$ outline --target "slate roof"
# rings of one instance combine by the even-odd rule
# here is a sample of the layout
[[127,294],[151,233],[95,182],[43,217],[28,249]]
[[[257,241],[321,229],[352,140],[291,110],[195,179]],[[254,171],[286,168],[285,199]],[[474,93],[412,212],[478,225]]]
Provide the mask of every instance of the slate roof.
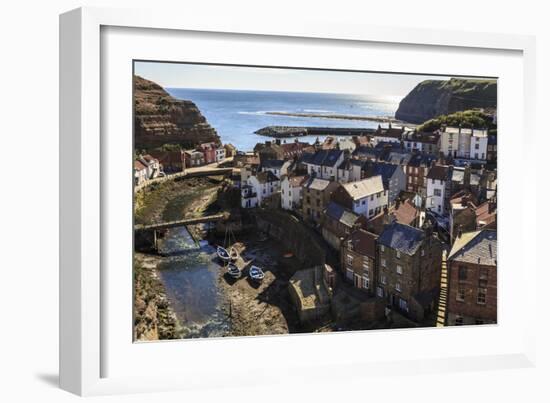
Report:
[[497,232],[494,230],[485,229],[483,230],[470,232],[462,234],[461,237],[457,238],[454,243],[448,258],[448,260],[469,263],[491,266],[496,266],[497,262]]
[[376,253],[376,240],[378,236],[362,229],[357,230],[352,232],[350,236],[349,240],[352,244],[354,251],[362,255],[371,257],[375,259]]
[[344,152],[343,150],[332,149],[330,150],[320,150],[313,154],[306,163],[319,166],[324,166],[333,167]]
[[445,181],[448,179],[449,175],[449,171],[448,166],[440,165],[435,165],[430,168],[430,169],[427,175],[428,180],[429,179],[434,179],[438,180]]
[[414,227],[394,222],[394,223],[386,227],[381,234],[378,240],[378,243],[387,247],[400,251],[400,252],[411,256],[415,254],[425,238],[425,235],[423,231]]
[[360,217],[360,216],[345,208],[339,204],[334,202],[330,202],[325,211],[326,215],[335,220],[349,227],[353,227],[355,223]]
[[264,171],[257,174],[256,177],[259,182],[260,183],[265,184],[263,183],[274,182],[279,181],[279,178],[270,171]]
[[267,160],[261,161],[261,164],[262,168],[267,168],[267,169],[271,168],[276,169],[280,169],[283,165],[285,161],[283,160],[278,160],[270,159],[272,160]]
[[363,157],[371,157],[377,159],[383,151],[382,149],[369,146],[365,145],[360,145],[354,150],[353,154],[354,156]]
[[389,163],[403,165],[407,165],[412,157],[411,153],[407,152],[391,152],[385,160]]
[[356,200],[384,191],[383,181],[381,176],[374,176],[369,178],[359,181],[342,184],[342,186],[352,199]]
[[437,157],[433,155],[429,154],[423,154],[417,153],[412,155],[408,163],[408,166],[417,167],[424,166],[426,167],[431,165],[433,161],[437,160]]
[[331,182],[328,180],[317,178],[310,178],[304,185],[304,187],[315,190],[323,191],[324,190],[329,186]]
[[368,176],[374,176],[381,175],[383,183],[387,185],[392,177],[396,171],[396,169],[402,169],[397,165],[388,163],[380,162],[372,162],[367,165],[366,170]]

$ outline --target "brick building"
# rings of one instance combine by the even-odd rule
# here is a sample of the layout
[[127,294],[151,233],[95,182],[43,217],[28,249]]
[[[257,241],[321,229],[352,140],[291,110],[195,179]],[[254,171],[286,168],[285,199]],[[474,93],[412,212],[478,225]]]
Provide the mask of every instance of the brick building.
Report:
[[324,212],[322,222],[322,237],[335,249],[340,251],[341,244],[341,240],[347,238],[355,228],[366,228],[367,220],[365,216],[356,214],[334,202],[330,202]]
[[430,312],[434,310],[439,293],[442,250],[442,243],[433,235],[420,229],[394,222],[386,227],[378,239],[378,274],[376,292],[377,297],[385,298],[388,304],[415,320],[420,321]]
[[359,288],[365,291],[370,295],[374,295],[375,289],[377,248],[376,241],[378,236],[363,229],[357,229],[350,233],[350,234],[342,244],[341,249],[341,265],[345,279],[353,283],[355,287]]
[[497,231],[488,229],[465,233],[456,239],[448,257],[449,281],[449,293],[447,317],[447,325],[457,325],[493,323],[497,323]]
[[426,178],[429,170],[432,165],[438,158],[433,155],[428,154],[415,153],[411,157],[405,169],[406,179],[406,191],[413,192],[425,197],[427,192]]
[[321,223],[323,212],[329,203],[331,195],[338,186],[337,182],[316,178],[310,178],[303,184],[302,191],[302,212],[304,219],[312,221],[317,224]]

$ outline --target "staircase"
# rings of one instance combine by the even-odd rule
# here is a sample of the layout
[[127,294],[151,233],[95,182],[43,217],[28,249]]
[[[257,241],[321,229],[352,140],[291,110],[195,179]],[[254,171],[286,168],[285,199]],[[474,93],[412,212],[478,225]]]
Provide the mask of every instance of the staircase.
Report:
[[442,256],[441,269],[440,292],[438,307],[436,327],[445,327],[447,305],[448,295],[448,274],[446,257],[447,253],[444,249]]

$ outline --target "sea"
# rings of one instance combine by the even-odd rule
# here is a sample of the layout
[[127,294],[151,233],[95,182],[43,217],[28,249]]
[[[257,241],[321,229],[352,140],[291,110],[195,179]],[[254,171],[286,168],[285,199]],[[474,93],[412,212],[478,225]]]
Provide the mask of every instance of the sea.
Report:
[[[177,99],[193,101],[207,120],[216,130],[224,143],[231,143],[242,151],[251,151],[258,142],[264,142],[270,138],[253,133],[262,127],[278,125],[283,126],[349,127],[354,128],[375,128],[380,124],[373,121],[310,117],[271,115],[266,112],[276,112],[351,115],[361,115],[375,117],[393,117],[402,97],[325,93],[268,91],[210,89],[166,88],[167,92]],[[313,143],[318,137],[304,136],[299,140]],[[288,138],[281,141],[291,142],[295,139]]]

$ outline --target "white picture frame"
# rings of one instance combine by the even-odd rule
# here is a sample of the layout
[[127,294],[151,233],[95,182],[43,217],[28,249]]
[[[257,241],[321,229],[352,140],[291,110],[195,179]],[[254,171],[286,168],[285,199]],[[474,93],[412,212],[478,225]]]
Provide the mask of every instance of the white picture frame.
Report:
[[[113,251],[104,240],[103,226],[108,226],[109,192],[115,184],[105,180],[107,166],[113,169],[110,139],[101,136],[109,130],[101,94],[110,91],[131,102],[131,94],[114,89],[118,84],[101,80],[106,61],[101,58],[109,55],[103,33],[112,27],[158,34],[157,41],[178,40],[177,33],[193,33],[194,38],[215,33],[215,40],[226,35],[252,39],[256,43],[291,43],[306,47],[315,41],[336,51],[339,47],[374,46],[380,49],[391,46],[410,47],[410,51],[432,49],[453,52],[469,51],[482,57],[485,52],[509,52],[515,55],[508,82],[520,98],[509,108],[520,106],[515,121],[501,113],[501,100],[499,94],[499,131],[513,128],[522,135],[514,157],[527,161],[534,145],[535,41],[529,36],[381,27],[306,21],[299,26],[283,27],[275,21],[240,18],[203,20],[165,11],[82,8],[61,15],[60,21],[60,383],[62,388],[80,395],[144,392],[229,385],[224,378],[224,361],[236,360],[226,346],[238,350],[250,345],[260,348],[267,346],[273,352],[271,361],[254,367],[260,383],[291,382],[299,373],[300,379],[328,379],[328,370],[336,368],[340,378],[350,374],[368,377],[374,374],[399,374],[529,367],[535,364],[535,321],[530,319],[535,313],[525,310],[520,322],[500,325],[501,306],[511,306],[513,301],[499,300],[499,325],[482,329],[444,329],[441,337],[465,341],[462,350],[409,353],[405,350],[387,359],[369,351],[370,357],[350,356],[351,348],[368,340],[376,345],[427,338],[434,340],[433,330],[376,332],[368,337],[364,331],[325,336],[291,336],[152,343],[126,346],[127,351],[153,360],[192,346],[187,364],[169,365],[158,376],[145,371],[140,377],[122,366],[114,372],[108,368],[107,359],[125,348],[113,343],[106,327],[113,324],[107,317],[116,315],[105,279],[110,277],[104,270]],[[526,213],[519,211],[517,218],[522,225],[516,228],[518,255],[525,255],[520,262],[499,247],[499,267],[519,265],[522,275],[517,280],[517,287],[526,286],[528,278],[536,278],[536,254],[521,254],[529,247],[527,235],[536,231],[534,220],[522,219]],[[506,157],[515,144],[499,144],[499,166],[506,175],[499,185],[499,205],[504,200],[503,214],[499,215],[499,243],[508,246],[504,226],[514,225],[506,216],[506,205],[511,196],[507,182],[519,179],[506,164]],[[476,351],[473,340],[503,336],[513,339],[508,350],[496,348],[488,354]],[[320,343],[330,350],[341,345],[341,354],[327,358],[312,357],[308,348]],[[524,288],[520,308],[536,303],[536,290]],[[302,351],[308,358],[303,363],[295,360],[277,361],[288,351]],[[522,188],[536,189],[534,175],[519,178]],[[204,356],[220,358],[220,366],[216,371],[204,363]],[[524,191],[516,202],[520,207],[530,203]],[[265,376],[269,366],[281,369],[276,376]],[[224,62],[223,57],[205,57],[205,61]],[[117,308],[131,311],[130,300]],[[130,288],[122,293],[131,294],[131,277],[124,279]],[[477,76],[475,63],[465,70]],[[127,126],[132,116],[120,116]],[[499,297],[507,298],[499,282]],[[267,59],[255,52],[250,58]],[[118,355],[118,361],[128,360],[129,356]],[[108,46],[117,46],[116,39],[108,42]],[[342,66],[353,63],[342,59]],[[383,71],[381,64],[373,70]],[[132,229],[118,226],[124,232]],[[124,337],[122,343],[133,343]],[[123,57],[144,58],[140,55],[130,56]],[[463,354],[471,348],[472,354]],[[200,62],[197,55],[192,61]]]

